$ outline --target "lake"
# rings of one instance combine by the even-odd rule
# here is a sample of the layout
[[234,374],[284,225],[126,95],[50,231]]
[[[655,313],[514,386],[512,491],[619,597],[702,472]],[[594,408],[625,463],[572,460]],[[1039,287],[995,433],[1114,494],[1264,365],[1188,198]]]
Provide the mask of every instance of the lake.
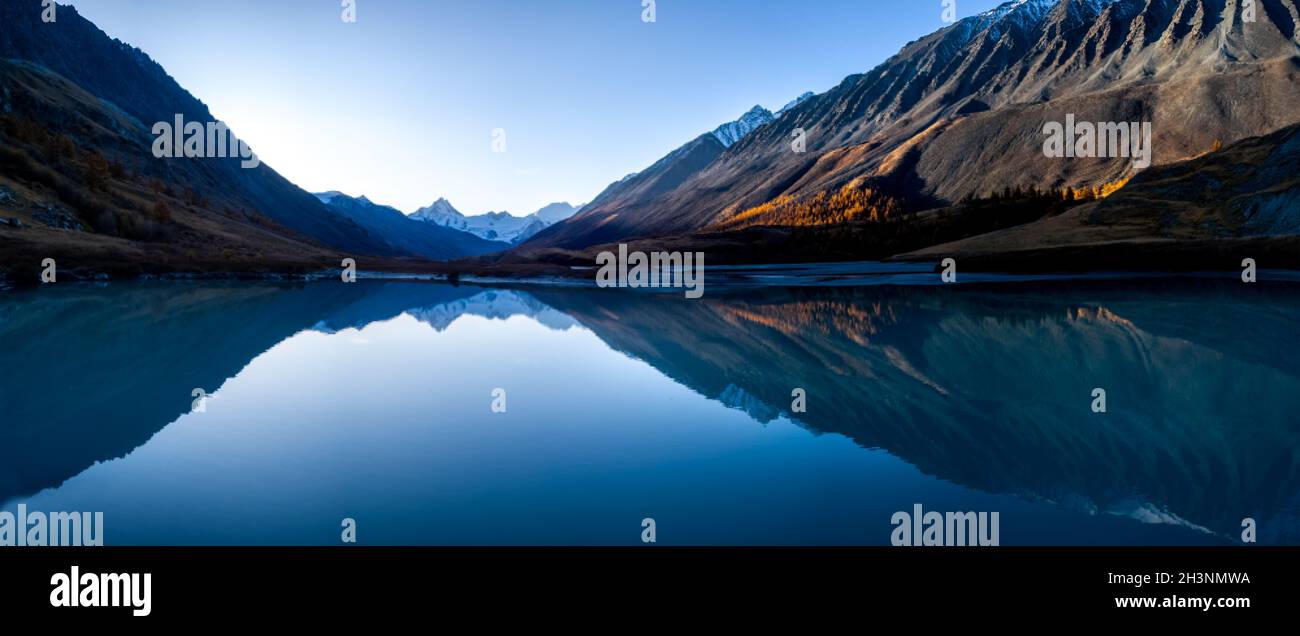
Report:
[[[640,545],[644,519],[653,518],[659,545],[890,545],[893,513],[913,510],[998,512],[1001,545],[1240,544],[1243,518],[1255,519],[1260,544],[1300,544],[1300,282],[1242,283],[1233,277],[1066,280],[983,280],[957,286],[890,278],[810,285],[713,285],[699,301],[671,293],[555,286],[492,287],[412,281],[310,282],[141,282],[49,287],[0,295],[0,510],[102,511],[105,545],[340,545],[343,519],[353,519],[360,545]],[[1105,390],[1105,413],[1093,412],[1097,388]]]

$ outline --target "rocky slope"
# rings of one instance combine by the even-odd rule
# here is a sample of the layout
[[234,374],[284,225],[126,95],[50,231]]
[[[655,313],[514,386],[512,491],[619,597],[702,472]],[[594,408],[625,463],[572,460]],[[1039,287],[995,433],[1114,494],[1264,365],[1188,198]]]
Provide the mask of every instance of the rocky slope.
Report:
[[[570,221],[538,236],[524,248],[579,248],[624,238],[679,234],[726,227],[741,216],[756,224],[775,222],[762,214],[764,205],[795,204],[816,196],[867,193],[870,203],[805,221],[811,224],[832,223],[882,210],[924,210],[1016,186],[1086,188],[1121,182],[1136,172],[1131,158],[1047,159],[1043,151],[1043,124],[1073,117],[1087,122],[1152,122],[1153,164],[1171,164],[1245,138],[1266,134],[1300,120],[1300,54],[1296,29],[1300,16],[1295,0],[1261,0],[1251,22],[1242,4],[1233,0],[1027,0],[963,20],[912,43],[872,71],[849,77],[832,90],[810,98],[730,147],[699,150],[675,177],[641,184],[632,195],[603,196]],[[807,152],[795,152],[790,140],[802,133]],[[680,165],[680,150],[659,164]]]
[[1195,159],[1152,168],[1138,174],[1127,185],[1109,197],[1042,220],[901,255],[902,259],[928,260],[949,257],[977,261],[990,258],[1050,259],[1053,251],[1065,252],[1087,246],[1106,245],[1108,249],[1138,252],[1170,243],[1215,239],[1227,244],[1249,238],[1225,261],[1229,267],[1238,267],[1242,258],[1255,258],[1262,266],[1297,267],[1300,254],[1287,258],[1279,251],[1300,248],[1292,239],[1300,234],[1300,124],[1261,137],[1248,139]]
[[684,144],[644,170],[630,174],[609,186],[569,220],[539,233],[526,242],[527,250],[537,247],[583,247],[619,239],[626,235],[622,222],[617,221],[618,210],[635,210],[651,204],[682,186],[711,165],[729,148],[813,97],[813,93],[805,93],[789,103],[775,115],[760,106],[756,106],[736,120],[725,124]]
[[[237,193],[218,188],[222,181],[201,161],[162,162],[150,156],[146,130],[127,114],[45,69],[28,63],[0,60],[0,276],[21,284],[36,282],[42,260],[53,257],[66,280],[80,271],[129,275],[150,271],[262,271],[337,267],[341,257],[314,240],[275,221]],[[340,216],[340,220],[364,236],[364,231]]]

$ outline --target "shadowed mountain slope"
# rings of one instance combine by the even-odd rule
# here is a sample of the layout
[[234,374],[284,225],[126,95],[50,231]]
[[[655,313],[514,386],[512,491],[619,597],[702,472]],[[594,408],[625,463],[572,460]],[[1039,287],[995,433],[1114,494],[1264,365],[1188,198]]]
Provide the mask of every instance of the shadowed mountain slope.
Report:
[[[152,127],[155,122],[173,122],[178,114],[187,122],[207,123],[217,121],[206,105],[178,85],[165,70],[142,51],[107,36],[70,6],[58,6],[56,22],[43,23],[38,1],[5,0],[0,7],[0,58],[31,63],[33,70],[54,74],[100,99],[98,120],[114,123],[110,131],[119,137],[115,150],[123,156],[118,161],[147,176],[220,204],[218,208],[246,209],[303,238],[350,253],[390,257],[414,256],[372,230],[329,208],[264,164],[244,169],[237,158],[159,159],[152,156]],[[85,134],[77,119],[52,122],[51,132],[67,135],[71,143],[86,151],[98,150],[99,139]],[[4,85],[4,99],[19,101],[18,93],[36,88],[29,84],[11,82]],[[53,79],[36,90],[63,89]],[[58,99],[48,94],[31,101]]]
[[7,269],[16,282],[34,282],[44,258],[55,258],[64,274],[83,266],[118,274],[139,273],[142,264],[159,271],[199,269],[210,270],[320,269],[340,260],[312,238],[277,223],[237,193],[225,190],[205,160],[163,162],[150,155],[147,133],[133,118],[61,77],[31,63],[0,61],[0,222],[0,258],[0,279]]
[[[1296,267],[1300,246],[1293,238],[1300,234],[1300,124],[1260,137],[1248,139],[1201,157],[1144,171],[1111,196],[1032,223],[904,254],[898,258],[930,260],[952,256],[963,259],[1034,257],[1047,253],[1100,245],[1134,253],[1177,242],[1217,239],[1227,244],[1240,239],[1257,239],[1242,245],[1231,267],[1237,267],[1242,257],[1255,257],[1262,267]],[[1273,252],[1291,251],[1290,259]]]

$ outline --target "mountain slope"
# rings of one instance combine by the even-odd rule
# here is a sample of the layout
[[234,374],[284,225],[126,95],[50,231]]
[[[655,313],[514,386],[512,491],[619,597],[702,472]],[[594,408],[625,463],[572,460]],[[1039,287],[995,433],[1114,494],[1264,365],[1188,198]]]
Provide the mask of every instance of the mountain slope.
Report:
[[147,271],[256,271],[316,270],[338,264],[338,255],[296,232],[282,226],[243,201],[219,191],[207,196],[194,188],[206,178],[198,162],[161,163],[148,153],[144,130],[124,112],[45,69],[26,62],[0,61],[0,287],[7,276],[17,282],[35,283],[45,257],[57,260],[60,276],[75,277],[80,267],[92,273],[131,275]]
[[730,147],[756,129],[774,120],[775,116],[769,111],[761,106],[756,105],[737,120],[721,125],[711,133],[726,147]]
[[506,247],[497,242],[485,240],[473,234],[413,219],[391,207],[375,204],[364,196],[355,198],[336,192],[331,192],[314,195],[320,200],[377,236],[384,237],[394,251],[402,251],[433,260],[447,260],[482,255],[500,251]]
[[638,231],[639,225],[624,222],[619,216],[621,210],[634,210],[665,195],[679,187],[694,175],[714,162],[727,149],[714,133],[706,133],[680,147],[644,170],[630,175],[606,188],[578,214],[572,218],[539,233],[524,244],[524,248],[553,246],[577,247],[603,243],[634,234]]
[[466,226],[463,222],[465,217],[448,201],[444,198],[440,198],[429,206],[422,208],[411,214],[410,218],[420,221],[429,222],[456,229],[464,230]]
[[[1300,253],[1292,255],[1289,262],[1267,257],[1261,246],[1300,234],[1300,124],[1262,137],[1248,139],[1196,159],[1152,168],[1139,174],[1115,195],[1040,221],[921,250],[899,258],[929,260],[952,256],[960,259],[977,259],[997,255],[1002,257],[1107,244],[1112,249],[1150,250],[1161,243],[1175,241],[1263,239],[1242,247],[1241,255],[1255,258],[1272,267],[1296,267]],[[1292,250],[1297,246],[1294,241],[1285,244]]]
[[548,225],[560,222],[571,217],[579,211],[583,206],[574,206],[566,202],[550,203],[532,214]]
[[163,68],[138,49],[111,38],[77,13],[75,7],[59,5],[56,23],[41,23],[38,5],[8,0],[0,4],[0,58],[30,61],[53,72],[120,109],[128,117],[130,129],[125,135],[139,144],[138,153],[157,164],[145,169],[167,180],[183,182],[201,196],[227,201],[233,206],[249,208],[298,233],[335,248],[373,255],[400,256],[382,238],[376,237],[289,182],[265,164],[251,169],[241,168],[237,159],[154,159],[150,152],[150,129],[155,121],[171,122],[178,113],[188,122],[212,122],[216,120],[205,105],[178,85]]
[[724,124],[676,149],[645,170],[632,174],[609,186],[568,221],[540,233],[526,243],[526,247],[583,247],[614,240],[636,233],[633,226],[618,218],[617,210],[634,210],[651,203],[680,187],[715,161],[729,148],[813,97],[814,93],[808,92],[797,97],[775,114],[757,105],[738,119]]
[[[1088,122],[1153,122],[1153,163],[1166,164],[1202,154],[1216,145],[1271,132],[1300,120],[1300,53],[1296,30],[1300,17],[1295,0],[1261,0],[1255,22],[1244,22],[1240,3],[1223,0],[1022,0],[961,21],[905,46],[899,53],[868,73],[850,76],[834,89],[810,98],[721,152],[671,187],[624,197],[601,197],[573,220],[541,234],[524,247],[580,248],[615,240],[723,229],[742,216],[763,224],[762,206],[846,194],[870,200],[870,205],[838,210],[808,223],[835,223],[845,216],[927,209],[1019,185],[1046,188],[1101,187],[1133,176],[1129,158],[1049,160],[1043,156],[1043,124],[1073,116]],[[796,153],[789,142],[799,132],[806,138],[807,152]]]

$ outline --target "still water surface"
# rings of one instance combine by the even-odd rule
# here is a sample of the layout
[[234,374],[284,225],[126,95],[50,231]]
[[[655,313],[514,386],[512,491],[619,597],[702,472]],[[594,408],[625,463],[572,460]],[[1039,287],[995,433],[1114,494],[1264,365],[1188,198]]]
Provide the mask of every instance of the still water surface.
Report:
[[[1243,284],[1227,279],[1173,278],[1141,281],[1028,281],[951,286],[717,287],[699,301],[672,294],[552,287],[493,288],[412,282],[306,283],[130,283],[5,293],[0,303],[0,510],[104,511],[106,545],[340,545],[340,520],[354,518],[360,544],[639,544],[642,518],[655,518],[659,544],[888,544],[895,511],[999,511],[1001,544],[1217,544],[1238,541],[1243,517],[1257,519],[1260,543],[1300,543],[1300,283]],[[807,391],[807,413],[790,413],[794,388]],[[1092,413],[1092,390],[1107,389],[1107,413]],[[495,388],[506,389],[506,413],[491,411]],[[203,413],[193,409],[195,387],[209,393]]]

